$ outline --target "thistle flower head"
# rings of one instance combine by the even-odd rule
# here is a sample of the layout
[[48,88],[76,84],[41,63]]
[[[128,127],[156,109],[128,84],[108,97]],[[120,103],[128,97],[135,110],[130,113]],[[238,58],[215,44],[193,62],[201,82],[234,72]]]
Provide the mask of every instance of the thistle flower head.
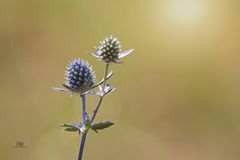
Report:
[[89,89],[94,85],[95,81],[95,76],[93,71],[89,64],[85,61],[79,58],[77,59],[75,59],[69,63],[68,67],[67,65],[67,70],[65,71],[66,79],[64,86],[69,89],[76,92],[83,92]]
[[120,40],[119,42],[118,39],[112,36],[109,36],[104,39],[104,40],[100,42],[100,46],[98,47],[97,48],[97,54],[101,57],[103,58],[101,59],[108,63],[111,62],[113,62],[118,59],[118,56],[121,50]]
[[121,63],[120,59],[131,53],[134,50],[128,50],[124,52],[121,52],[121,48],[120,41],[115,37],[111,35],[110,35],[100,42],[100,45],[97,47],[96,48],[97,50],[95,54],[91,53],[90,54],[95,57],[101,60],[105,61],[105,63],[109,63],[112,62],[117,63]]

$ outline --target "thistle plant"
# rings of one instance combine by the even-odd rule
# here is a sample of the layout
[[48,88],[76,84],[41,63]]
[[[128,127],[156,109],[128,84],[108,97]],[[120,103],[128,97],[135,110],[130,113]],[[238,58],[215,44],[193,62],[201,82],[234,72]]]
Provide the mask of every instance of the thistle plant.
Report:
[[[97,47],[95,52],[89,54],[91,55],[99,60],[104,62],[105,66],[103,79],[97,82],[96,77],[92,68],[85,60],[78,58],[73,60],[69,62],[68,66],[66,67],[65,76],[66,80],[63,85],[64,88],[53,88],[54,90],[80,96],[82,103],[82,115],[81,119],[76,122],[72,123],[67,123],[61,124],[65,131],[72,132],[77,132],[82,135],[78,157],[78,160],[82,160],[85,143],[88,132],[91,130],[98,133],[98,131],[109,127],[113,125],[113,123],[109,121],[95,123],[94,120],[97,115],[101,105],[104,97],[115,90],[111,85],[107,83],[108,79],[112,77],[113,71],[109,72],[109,67],[111,63],[122,63],[121,59],[131,53],[134,50],[132,49],[122,52],[121,51],[121,46],[119,41],[115,36],[110,35],[100,42],[100,45]],[[87,113],[86,108],[86,95],[91,95],[99,97],[96,107],[93,112],[91,116]]]

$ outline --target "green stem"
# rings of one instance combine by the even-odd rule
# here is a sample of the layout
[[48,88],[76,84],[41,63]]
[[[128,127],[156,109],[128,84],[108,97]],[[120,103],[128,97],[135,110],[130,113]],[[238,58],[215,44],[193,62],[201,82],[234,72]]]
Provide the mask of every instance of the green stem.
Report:
[[[91,124],[93,122],[97,114],[103,99],[104,95],[102,95],[99,99],[98,103],[94,111],[94,113],[91,119]],[[109,63],[106,63],[105,69],[104,80],[102,89],[103,93],[106,85],[107,77],[107,76],[109,65]]]
[[109,65],[109,63],[106,63],[105,70],[104,80],[103,87],[103,91],[105,88],[107,80],[107,76]]

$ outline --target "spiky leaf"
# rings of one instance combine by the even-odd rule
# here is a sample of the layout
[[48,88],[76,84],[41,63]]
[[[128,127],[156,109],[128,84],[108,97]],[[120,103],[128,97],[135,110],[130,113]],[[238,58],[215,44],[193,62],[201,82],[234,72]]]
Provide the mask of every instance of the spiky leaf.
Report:
[[96,130],[101,130],[109,127],[113,125],[115,123],[113,123],[109,121],[105,122],[99,122],[92,125],[92,129],[96,132],[98,131]]
[[82,126],[83,125],[79,122],[75,122],[77,123],[67,124],[62,124],[59,126],[65,127],[64,131],[75,132],[80,130]]

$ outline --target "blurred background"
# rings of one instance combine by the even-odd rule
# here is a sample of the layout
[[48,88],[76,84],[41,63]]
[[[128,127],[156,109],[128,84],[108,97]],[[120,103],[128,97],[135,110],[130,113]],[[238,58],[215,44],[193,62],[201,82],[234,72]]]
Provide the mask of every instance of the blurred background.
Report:
[[[68,133],[63,131],[59,124],[79,121],[81,117],[81,101],[79,97],[53,91],[50,87],[60,87],[64,80],[64,71],[68,61],[76,57],[81,57],[89,61],[96,72],[98,80],[102,78],[105,65],[86,53],[93,50],[105,36],[112,34],[118,37],[122,44],[123,50],[134,48],[134,53],[123,59],[124,63],[120,65],[110,65],[115,74],[110,81],[117,91],[105,98],[96,121],[113,121],[115,125],[99,133],[90,132],[87,138],[84,160],[129,160],[134,159],[147,160],[240,160],[240,132],[240,71],[240,0],[234,0],[120,0],[20,0],[0,0],[0,70],[1,74],[0,83],[0,124],[1,128],[0,145],[0,159],[9,160],[72,160],[77,159],[80,137],[77,133]],[[88,113],[92,113],[97,101],[97,97],[87,96]],[[19,142],[23,142],[27,148],[13,148]]]

